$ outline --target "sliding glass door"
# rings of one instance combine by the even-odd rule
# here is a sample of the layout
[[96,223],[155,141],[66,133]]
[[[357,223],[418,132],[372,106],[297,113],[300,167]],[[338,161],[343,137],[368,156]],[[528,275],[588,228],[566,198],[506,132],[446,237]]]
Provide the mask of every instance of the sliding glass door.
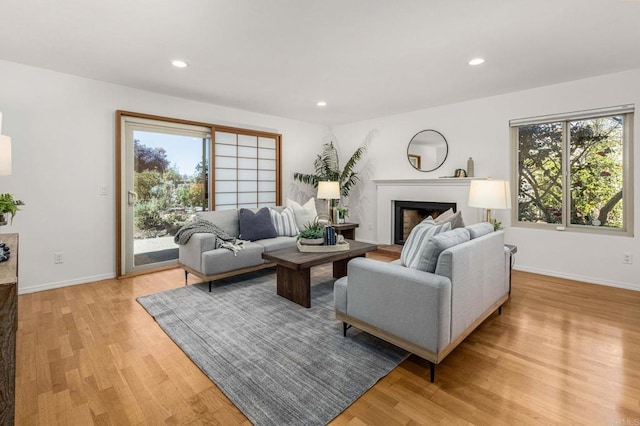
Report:
[[262,207],[281,204],[281,135],[262,131],[200,123],[130,112],[118,111],[116,115],[117,136],[116,144],[118,163],[116,172],[118,189],[117,206],[117,275],[121,276],[176,265],[178,257],[178,247],[173,241],[175,233],[199,211]]
[[194,213],[209,209],[209,194],[210,128],[132,117],[124,117],[124,158],[121,194],[122,217],[124,222],[123,231],[122,263],[126,274],[148,269],[175,264],[178,258],[178,246],[172,241],[178,229],[190,220]]

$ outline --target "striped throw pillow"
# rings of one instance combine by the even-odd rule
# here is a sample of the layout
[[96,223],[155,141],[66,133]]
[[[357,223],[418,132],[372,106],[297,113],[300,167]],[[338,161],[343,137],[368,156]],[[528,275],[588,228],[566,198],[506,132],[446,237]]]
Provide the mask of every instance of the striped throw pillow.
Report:
[[430,238],[433,236],[451,229],[451,224],[447,223],[442,225],[436,225],[434,221],[429,217],[422,222],[414,227],[404,245],[401,254],[401,261],[404,266],[416,269],[420,266],[423,251],[427,248],[427,244]]
[[270,209],[271,220],[276,230],[277,236],[297,236],[299,232],[298,228],[296,224],[294,214],[291,208],[288,207],[279,212],[273,209]]

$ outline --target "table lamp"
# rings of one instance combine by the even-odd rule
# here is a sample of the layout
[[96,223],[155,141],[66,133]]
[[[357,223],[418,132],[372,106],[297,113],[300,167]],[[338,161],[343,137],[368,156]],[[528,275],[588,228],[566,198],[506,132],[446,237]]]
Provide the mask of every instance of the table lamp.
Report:
[[11,150],[11,138],[7,136],[2,135],[2,114],[0,111],[0,176],[11,175],[12,171]]
[[340,199],[340,187],[339,182],[325,181],[318,182],[317,199],[327,199],[327,212],[333,223],[333,218],[331,206],[331,200],[336,199]]
[[509,181],[503,180],[494,180],[490,178],[484,180],[472,180],[470,184],[468,203],[469,207],[486,208],[486,221],[491,223],[491,209],[511,209],[511,202]]

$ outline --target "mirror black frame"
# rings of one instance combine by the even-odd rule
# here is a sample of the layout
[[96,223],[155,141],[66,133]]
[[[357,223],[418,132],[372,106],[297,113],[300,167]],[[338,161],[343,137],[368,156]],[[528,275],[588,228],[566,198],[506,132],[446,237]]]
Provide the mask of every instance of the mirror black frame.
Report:
[[[429,172],[434,171],[441,167],[447,159],[449,147],[448,146],[448,142],[442,133],[438,131],[431,129],[426,129],[420,131],[413,136],[409,142],[407,149],[407,158],[412,167],[417,170],[423,172]],[[428,169],[421,169],[421,159],[419,156],[411,155],[409,151],[412,143],[416,137],[425,132],[432,132],[437,134],[444,142],[446,149],[444,157],[434,168]],[[412,162],[412,156],[414,157]]]

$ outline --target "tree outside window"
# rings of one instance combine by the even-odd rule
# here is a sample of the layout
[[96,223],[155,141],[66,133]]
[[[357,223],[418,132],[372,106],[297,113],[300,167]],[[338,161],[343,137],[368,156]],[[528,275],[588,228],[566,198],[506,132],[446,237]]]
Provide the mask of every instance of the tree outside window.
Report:
[[625,126],[632,124],[632,113],[599,117],[561,120],[517,126],[515,134],[518,152],[517,159],[517,222],[528,223],[555,224],[559,226],[596,227],[612,230],[625,230],[624,211],[630,204],[625,202],[624,191],[625,162],[630,161],[625,156],[625,147],[628,137],[625,133]]

